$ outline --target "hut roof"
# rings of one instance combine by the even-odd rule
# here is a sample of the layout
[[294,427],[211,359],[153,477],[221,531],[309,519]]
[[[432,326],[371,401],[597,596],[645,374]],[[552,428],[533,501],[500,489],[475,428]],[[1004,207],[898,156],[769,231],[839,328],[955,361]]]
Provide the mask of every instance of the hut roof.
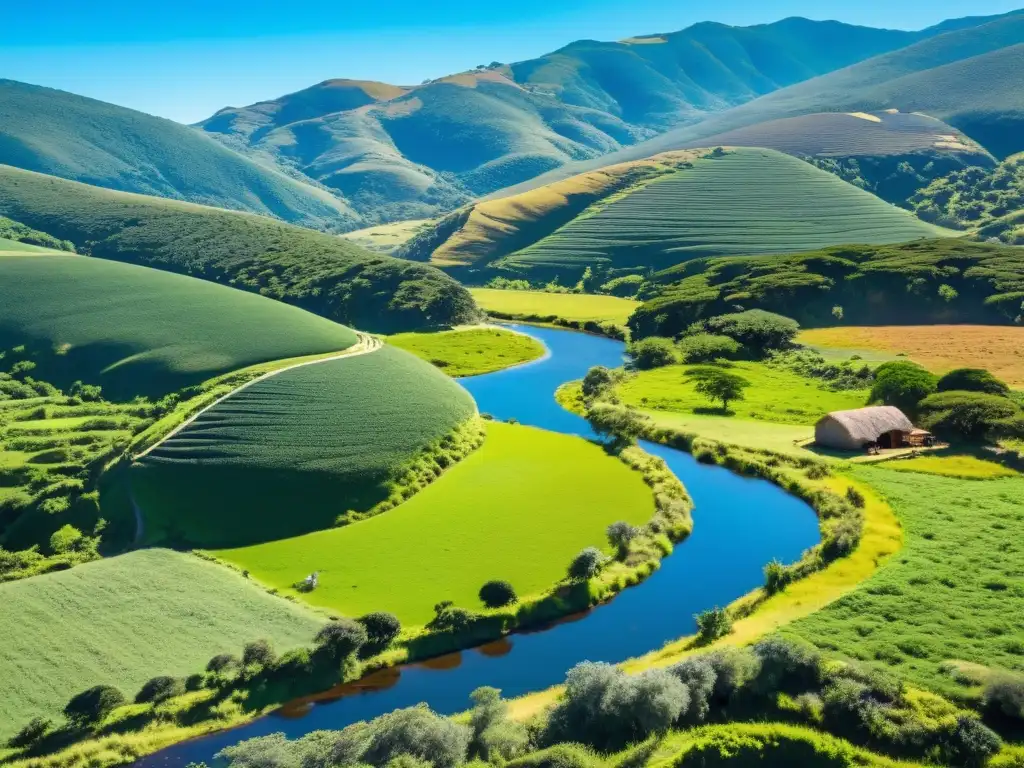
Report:
[[867,442],[874,441],[882,434],[896,430],[909,432],[914,429],[913,424],[901,410],[892,406],[872,406],[858,409],[832,412],[824,419],[831,419],[842,425],[852,437]]

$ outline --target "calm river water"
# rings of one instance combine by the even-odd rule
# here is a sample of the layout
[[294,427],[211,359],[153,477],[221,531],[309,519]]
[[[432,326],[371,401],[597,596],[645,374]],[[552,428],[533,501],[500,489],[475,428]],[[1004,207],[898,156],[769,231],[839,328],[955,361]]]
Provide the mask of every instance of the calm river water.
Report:
[[[144,768],[173,768],[200,761],[210,762],[219,750],[243,740],[281,731],[292,739],[318,729],[334,729],[423,701],[443,715],[467,709],[470,693],[482,684],[500,688],[508,698],[561,683],[568,669],[583,660],[616,662],[657,649],[668,641],[695,632],[694,614],[714,606],[723,606],[763,583],[763,567],[774,558],[785,563],[794,561],[819,539],[817,519],[810,507],[766,481],[744,478],[721,468],[699,464],[688,454],[645,441],[642,448],[664,459],[686,487],[694,502],[694,531],[649,579],[581,616],[540,631],[512,635],[501,641],[432,661],[377,673],[349,687],[341,698],[271,714],[239,728],[176,745],[136,762]],[[544,359],[508,370],[460,380],[484,413],[565,434],[594,436],[585,420],[559,407],[552,396],[560,384],[581,378],[592,365],[619,366],[623,363],[623,343],[570,331],[509,325],[542,341],[550,352]]]

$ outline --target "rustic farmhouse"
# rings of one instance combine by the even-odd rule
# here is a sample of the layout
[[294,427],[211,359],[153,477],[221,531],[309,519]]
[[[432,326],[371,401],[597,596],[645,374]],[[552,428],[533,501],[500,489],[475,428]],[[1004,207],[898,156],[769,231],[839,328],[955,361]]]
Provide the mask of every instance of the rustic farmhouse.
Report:
[[868,447],[889,448],[926,445],[932,437],[927,431],[917,429],[902,411],[893,406],[872,406],[853,410],[832,412],[818,421],[815,428],[815,443],[820,446],[840,450],[859,451]]

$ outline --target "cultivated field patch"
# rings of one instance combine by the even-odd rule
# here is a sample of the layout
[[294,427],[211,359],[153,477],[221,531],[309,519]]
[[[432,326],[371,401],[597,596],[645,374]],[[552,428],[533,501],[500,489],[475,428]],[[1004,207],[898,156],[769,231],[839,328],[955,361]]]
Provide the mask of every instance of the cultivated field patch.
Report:
[[624,326],[629,316],[641,302],[612,296],[583,294],[564,294],[535,291],[523,291],[477,288],[472,288],[471,293],[479,306],[485,311],[517,316],[555,316],[572,321],[610,322],[616,325]]
[[65,388],[77,379],[102,386],[105,398],[124,401],[138,395],[159,396],[259,362],[346,349],[357,341],[355,333],[346,327],[283,303],[189,277],[138,266],[75,255],[25,255],[0,256],[0,283],[5,289],[0,315],[0,351],[24,344],[36,366],[31,375]]
[[304,607],[270,595],[232,571],[187,554],[163,550],[144,550],[0,586],[0,704],[0,740],[10,736],[36,715],[60,720],[60,712],[71,696],[97,684],[112,684],[131,698],[145,681],[162,674],[183,676],[201,670],[212,656],[221,653],[239,654],[244,643],[261,638],[269,639],[278,651],[309,643],[323,620]]
[[797,341],[808,346],[825,349],[855,349],[878,350],[894,354],[903,354],[937,373],[943,373],[958,367],[977,367],[986,369],[1012,386],[1024,387],[1024,328],[1012,326],[962,325],[928,325],[924,326],[838,327],[804,330]]
[[540,358],[545,352],[544,345],[530,336],[496,328],[466,328],[432,333],[411,333],[395,335],[388,338],[388,343],[405,350],[436,366],[452,377],[474,376],[499,370]]
[[541,592],[564,577],[571,558],[587,545],[606,546],[605,526],[621,519],[640,525],[654,513],[652,494],[639,475],[594,444],[572,437],[525,427],[491,422],[483,446],[406,503],[382,515],[341,528],[251,547],[216,552],[220,557],[246,570],[266,585],[286,590],[314,570],[321,574],[318,589],[301,597],[312,604],[354,616],[377,610],[393,611],[405,624],[422,625],[433,616],[433,605],[445,599],[469,609],[482,609],[477,592],[484,583],[495,578],[509,581],[521,597]]
[[271,540],[329,527],[348,510],[363,512],[390,496],[389,481],[422,450],[445,437],[474,413],[475,407],[468,393],[441,372],[406,352],[386,346],[372,353],[292,369],[241,390],[212,408],[132,465],[131,484],[134,499],[145,516],[145,543],[183,542],[204,547],[226,547]]

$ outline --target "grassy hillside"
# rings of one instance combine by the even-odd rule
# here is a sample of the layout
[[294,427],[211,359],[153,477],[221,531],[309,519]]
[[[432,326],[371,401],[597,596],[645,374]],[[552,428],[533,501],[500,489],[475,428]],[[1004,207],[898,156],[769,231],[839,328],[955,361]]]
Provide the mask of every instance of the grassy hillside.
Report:
[[693,258],[733,254],[766,254],[819,248],[846,242],[891,243],[908,239],[941,236],[945,233],[800,160],[772,150],[736,149],[719,156],[710,155],[692,162],[692,166],[650,176],[616,194],[600,198],[559,227],[544,226],[542,209],[539,220],[518,224],[519,233],[528,230],[541,236],[489,264],[494,268],[522,273],[531,278],[557,275],[576,278],[587,267],[599,269],[658,269]]
[[388,338],[388,343],[413,354],[443,370],[448,375],[454,377],[476,376],[535,360],[545,355],[545,347],[541,342],[527,335],[491,327],[479,327],[432,333],[412,333],[395,335]]
[[386,346],[378,351],[290,370],[237,392],[211,409],[132,466],[131,484],[135,500],[145,516],[145,542],[187,543],[207,547],[237,546],[295,535],[332,526],[338,517],[351,510],[363,512],[389,497],[398,474],[421,451],[445,437],[475,412],[473,401],[461,387],[428,364],[403,351]]
[[688,123],[787,86],[914,43],[942,31],[904,32],[792,18],[769,24],[741,28],[706,22],[678,32],[607,42],[581,40],[539,58],[510,64],[497,63],[409,88],[353,81],[327,81],[304,91],[247,107],[225,108],[199,126],[230,147],[242,149],[340,192],[369,222],[421,218],[457,207],[473,197],[509,186],[581,159],[596,158],[683,123]]
[[309,643],[322,620],[302,607],[272,596],[229,570],[188,555],[164,550],[145,550],[18,582],[0,585],[0,621],[6,630],[0,634],[0,740],[10,736],[37,715],[60,721],[60,712],[71,696],[97,684],[113,684],[131,698],[145,681],[161,674],[183,676],[202,669],[211,657],[220,653],[240,654],[243,643],[262,638],[270,639],[278,651]]
[[623,162],[696,145],[706,145],[709,137],[772,120],[824,112],[868,112],[894,108],[904,112],[923,112],[950,124],[1001,158],[1024,149],[1021,125],[1024,115],[1024,95],[1018,85],[1024,51],[1024,14],[1016,12],[964,28],[957,28],[827,74],[775,91],[691,125],[672,129],[652,139],[615,152],[598,161],[584,160],[563,167],[504,193],[511,194],[610,163]]
[[1020,315],[1024,292],[1024,254],[1018,248],[950,239],[885,246],[850,245],[765,259],[756,257],[705,259],[688,262],[655,275],[647,291],[648,298],[629,321],[635,335],[674,335],[696,320],[732,311],[735,306],[767,309],[793,316],[806,326],[948,323],[1012,323]]
[[0,351],[24,345],[36,366],[31,375],[65,388],[77,380],[100,385],[106,398],[124,401],[138,395],[157,397],[235,369],[266,361],[345,349],[357,340],[352,330],[297,308],[256,295],[200,280],[144,267],[88,257],[55,253],[51,255],[0,255],[0,282],[4,287],[4,300],[0,308]]
[[0,163],[100,186],[264,214],[319,228],[349,227],[359,218],[345,202],[326,191],[263,166],[220,145],[201,132],[174,122],[66,92],[0,79]]
[[[521,597],[539,593],[562,579],[572,558],[585,546],[605,546],[605,527],[621,518],[637,525],[646,522],[654,512],[650,491],[639,474],[595,446],[580,439],[525,427],[490,422],[483,447],[403,505],[381,516],[338,529],[217,554],[267,584],[285,590],[314,570],[320,570],[320,586],[303,600],[353,616],[379,610],[393,611],[405,624],[422,625],[432,618],[434,604],[446,599],[471,610],[482,609],[477,593],[484,583],[495,578],[509,581]],[[450,557],[453,550],[458,552],[457,568]]]
[[325,317],[371,330],[394,331],[459,323],[476,317],[471,298],[457,283],[430,267],[367,252],[339,238],[255,216],[109,190],[0,166],[0,213],[74,244],[81,251],[96,256],[190,274],[295,304]]
[[[1024,478],[968,481],[907,472],[894,472],[881,468],[857,470],[856,477],[880,491],[895,510],[906,532],[906,543],[901,556],[890,561],[862,587],[820,611],[792,625],[791,631],[827,649],[897,673],[904,679],[960,697],[978,695],[977,681],[991,668],[1023,672],[1024,594],[1020,587],[1022,549],[1012,545],[1024,532]],[[969,535],[965,535],[965,520],[969,520]]]

